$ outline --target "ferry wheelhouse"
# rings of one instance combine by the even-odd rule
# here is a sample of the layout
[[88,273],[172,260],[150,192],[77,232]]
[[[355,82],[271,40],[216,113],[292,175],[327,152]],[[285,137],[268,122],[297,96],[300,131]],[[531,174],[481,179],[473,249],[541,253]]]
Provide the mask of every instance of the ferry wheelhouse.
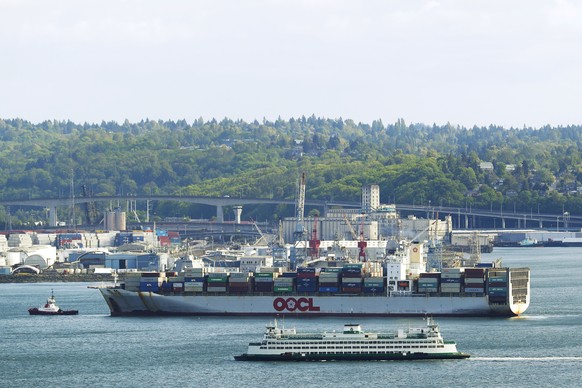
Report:
[[432,318],[426,318],[426,327],[402,329],[388,333],[378,333],[364,332],[359,324],[345,324],[342,332],[304,333],[297,333],[295,329],[287,329],[279,327],[276,320],[267,326],[262,342],[250,342],[247,353],[233,357],[239,361],[268,361],[301,360],[310,361],[333,360],[406,360],[429,359],[454,359],[469,358],[469,354],[458,352],[455,341],[445,341],[442,337],[438,326]]

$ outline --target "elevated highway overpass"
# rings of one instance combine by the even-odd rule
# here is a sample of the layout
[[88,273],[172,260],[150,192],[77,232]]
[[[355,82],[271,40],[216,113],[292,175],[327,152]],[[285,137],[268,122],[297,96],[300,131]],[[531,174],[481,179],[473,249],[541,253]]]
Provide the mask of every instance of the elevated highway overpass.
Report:
[[[561,214],[541,213],[532,211],[528,212],[507,211],[503,209],[496,210],[477,209],[469,207],[452,207],[397,204],[395,209],[404,216],[409,215],[425,218],[442,218],[447,215],[451,216],[455,229],[482,229],[487,219],[489,228],[492,222],[496,228],[504,229],[507,227],[515,229],[528,229],[526,228],[561,230],[580,230],[582,226],[582,216],[565,212]],[[17,206],[40,207],[49,209],[49,226],[57,227],[57,208],[68,207],[94,202],[115,202],[119,203],[133,201],[149,202],[154,201],[167,201],[191,203],[212,206],[216,207],[216,222],[224,222],[224,207],[231,206],[257,205],[272,204],[277,205],[282,204],[295,205],[295,199],[250,198],[158,195],[135,196],[108,196],[65,198],[41,198],[10,200],[0,200],[0,206]],[[357,209],[362,205],[358,202],[327,201],[321,200],[306,200],[305,205],[321,208],[324,216],[329,208],[335,207]]]

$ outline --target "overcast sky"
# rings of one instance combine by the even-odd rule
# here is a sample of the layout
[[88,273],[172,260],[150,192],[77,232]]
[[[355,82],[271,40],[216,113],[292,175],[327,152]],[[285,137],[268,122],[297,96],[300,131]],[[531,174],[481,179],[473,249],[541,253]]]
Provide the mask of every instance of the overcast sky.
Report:
[[402,118],[408,123],[476,125],[530,126],[582,124],[582,1],[554,0],[501,1],[461,0],[187,0],[0,0],[0,118],[22,118],[36,123],[51,119],[90,122],[154,119],[234,119],[255,120],[311,116],[351,119],[367,123],[380,118],[386,124]]

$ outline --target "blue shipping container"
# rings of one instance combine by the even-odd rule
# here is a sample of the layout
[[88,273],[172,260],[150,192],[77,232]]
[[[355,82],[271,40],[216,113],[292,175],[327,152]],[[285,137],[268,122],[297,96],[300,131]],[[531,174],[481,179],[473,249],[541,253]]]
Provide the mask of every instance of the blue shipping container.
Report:
[[315,285],[309,286],[302,285],[298,284],[297,287],[297,291],[300,292],[314,292],[316,291],[316,287]]
[[366,293],[379,293],[384,291],[384,289],[383,287],[373,286],[366,286],[364,287],[363,288],[363,292]]
[[159,290],[159,284],[156,282],[140,282],[140,291],[145,292],[149,291],[152,292],[158,292]]
[[319,290],[321,292],[338,292],[339,290],[339,288],[337,287],[321,287],[320,285]]

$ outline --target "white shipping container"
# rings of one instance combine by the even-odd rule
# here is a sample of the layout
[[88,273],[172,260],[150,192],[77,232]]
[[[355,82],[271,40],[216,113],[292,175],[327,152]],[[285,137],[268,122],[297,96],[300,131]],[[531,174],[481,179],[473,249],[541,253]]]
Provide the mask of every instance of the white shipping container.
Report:
[[130,291],[136,292],[139,291],[139,285],[136,286],[132,285],[127,285],[126,283],[125,288],[125,290]]
[[448,290],[455,290],[458,292],[459,292],[461,288],[459,284],[454,285],[446,284],[448,285],[442,284],[441,287],[441,291],[446,292],[451,292]]
[[438,292],[438,288],[436,287],[419,287],[418,290],[420,292]]
[[475,285],[483,285],[484,283],[484,279],[480,278],[465,278],[464,280],[465,284],[470,285],[468,284]]
[[282,272],[282,268],[278,267],[260,267],[258,272],[263,273],[271,273],[278,274]]
[[184,292],[202,292],[204,291],[202,287],[186,287],[185,285],[184,290]]
[[294,279],[292,278],[276,278],[278,279],[274,279],[275,284],[289,284],[293,283]]
[[444,273],[444,271],[441,275],[441,278],[457,279],[462,278],[462,274],[460,273]]
[[165,280],[165,278],[157,277],[141,277],[140,280],[142,282],[160,282],[160,283]]
[[210,292],[226,292],[226,287],[209,287],[211,286],[207,287],[207,291]]
[[464,268],[445,268],[440,272],[443,274],[447,273],[450,274],[459,274],[463,272],[464,272]]
[[255,283],[273,283],[273,278],[267,277],[255,277]]
[[183,271],[184,275],[187,276],[195,277],[204,275],[205,271],[204,268],[189,268]]
[[184,285],[186,287],[202,287],[204,286],[204,282],[185,282]]
[[349,278],[343,277],[342,279],[342,283],[361,283],[362,279],[362,278],[357,277],[355,278]]
[[250,275],[246,272],[242,273],[243,272],[233,272],[231,273],[230,274],[230,278],[233,279],[244,278],[248,278],[249,276]]
[[383,283],[384,279],[381,277],[371,277],[367,278],[364,278],[364,283]]
[[247,283],[249,282],[249,278],[248,277],[246,278],[230,278],[229,281],[230,285],[231,284],[235,283],[233,284]]
[[465,292],[472,293],[482,293],[484,292],[484,288],[474,287],[465,287]]
[[320,272],[319,275],[320,278],[338,278],[340,274],[336,272],[337,273],[331,272]]

